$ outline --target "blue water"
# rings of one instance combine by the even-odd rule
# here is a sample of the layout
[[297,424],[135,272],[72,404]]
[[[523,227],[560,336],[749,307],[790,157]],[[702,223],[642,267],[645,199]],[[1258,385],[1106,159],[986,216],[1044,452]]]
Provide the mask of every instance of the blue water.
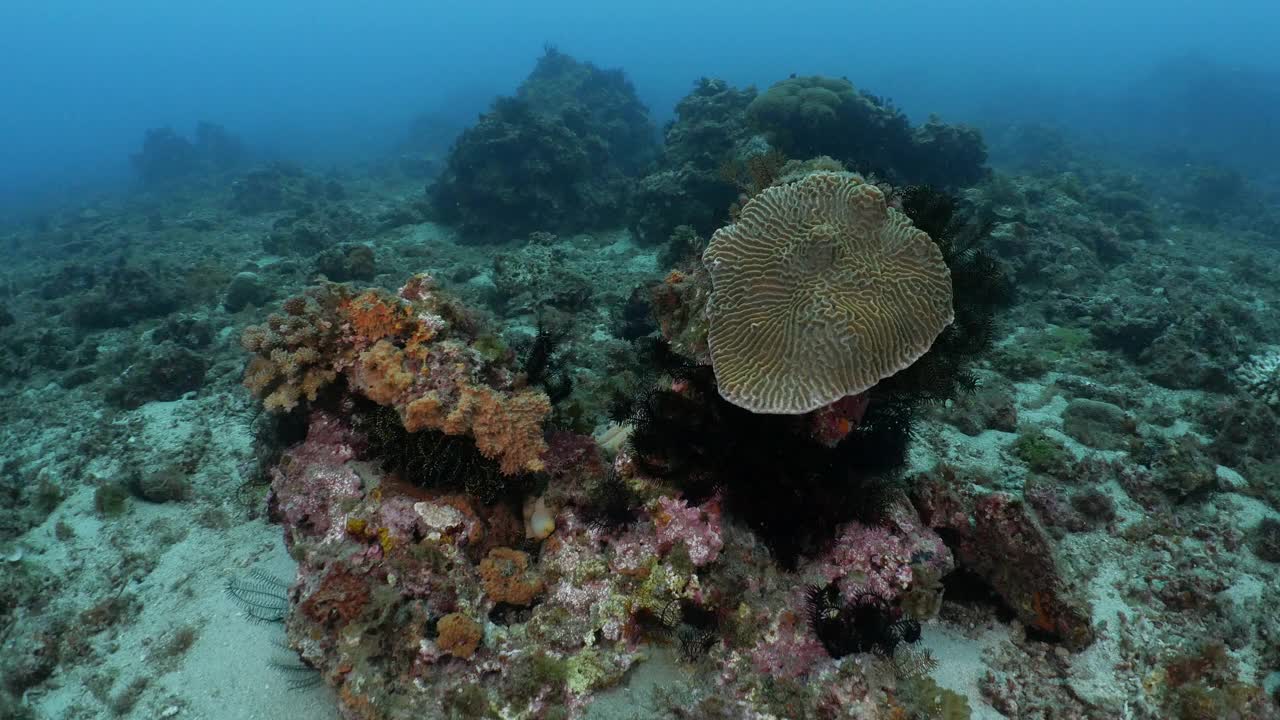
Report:
[[[1182,142],[1197,121],[1216,133],[1231,133],[1238,123],[1253,131],[1280,116],[1280,57],[1273,44],[1280,27],[1280,4],[1258,0],[1239,2],[992,1],[850,2],[525,2],[482,0],[462,4],[389,0],[370,5],[322,0],[192,2],[52,0],[38,3],[5,2],[0,9],[0,206],[10,208],[83,188],[101,189],[129,181],[128,153],[135,151],[146,128],[168,125],[187,133],[199,119],[221,123],[263,153],[311,163],[343,163],[394,143],[411,117],[426,110],[462,124],[523,78],[547,42],[603,67],[625,68],[656,119],[664,119],[698,76],[763,87],[790,73],[848,76],[857,86],[891,98],[918,121],[935,111],[952,121],[984,123],[1033,118],[1118,133],[1143,143]],[[1191,71],[1177,63],[1190,56],[1213,67],[1206,87],[1228,92],[1228,105],[1180,85]],[[1266,168],[1277,153],[1275,140],[1265,146],[1224,143],[1239,161]]]

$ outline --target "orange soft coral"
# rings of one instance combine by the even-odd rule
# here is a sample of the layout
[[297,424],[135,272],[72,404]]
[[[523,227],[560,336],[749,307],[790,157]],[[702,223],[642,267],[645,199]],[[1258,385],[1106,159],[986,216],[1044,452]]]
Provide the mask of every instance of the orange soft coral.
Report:
[[465,660],[472,657],[479,646],[483,636],[483,631],[477,622],[464,614],[455,612],[445,615],[437,623],[438,636],[436,641],[437,647],[443,652]]
[[463,384],[457,389],[456,401],[449,403],[433,390],[404,404],[400,409],[405,428],[411,432],[432,429],[451,435],[469,435],[475,440],[477,449],[485,456],[498,462],[501,472],[510,475],[544,470],[543,455],[547,449],[542,432],[542,424],[551,410],[549,399],[544,393],[530,390],[504,393],[489,387]]
[[378,341],[370,348],[362,352],[351,369],[351,384],[369,399],[381,405],[393,405],[414,382],[416,375],[405,369],[403,352],[386,339]]
[[542,580],[529,572],[529,556],[524,552],[504,547],[500,547],[490,550],[487,557],[480,562],[479,571],[486,595],[495,602],[504,602],[512,605],[527,606],[542,592],[544,586]]
[[510,369],[474,350],[479,326],[458,303],[436,289],[429,277],[419,276],[406,285],[399,297],[374,289],[355,294],[345,285],[326,283],[285,302],[285,315],[273,315],[265,324],[246,329],[242,344],[253,354],[244,381],[270,411],[290,411],[304,400],[314,401],[319,391],[343,373],[352,389],[378,404],[396,409],[409,433],[431,428],[450,435],[470,435],[480,453],[497,462],[503,475],[543,471],[546,448],[541,427],[551,408],[547,395],[531,390],[512,390]]
[[446,433],[457,434],[469,431],[481,453],[499,462],[501,471],[505,474],[541,471],[545,466],[541,455],[547,450],[542,434],[542,423],[550,412],[550,401],[545,394],[537,391],[523,390],[506,396],[486,387],[464,386],[456,406],[446,419],[441,429]]
[[344,299],[338,308],[357,344],[372,343],[385,338],[395,337],[404,334],[411,318],[405,306],[394,299],[386,297],[377,290],[369,290],[353,298]]
[[447,409],[436,391],[431,391],[405,404],[401,411],[401,418],[407,432],[416,432],[427,429],[439,429],[443,426],[447,413]]
[[499,460],[502,472],[509,474],[525,471],[542,471],[545,466],[542,456],[546,449],[542,433],[542,423],[552,409],[548,396],[538,391],[525,390],[505,398],[490,390],[483,394],[472,425],[472,434],[481,453]]

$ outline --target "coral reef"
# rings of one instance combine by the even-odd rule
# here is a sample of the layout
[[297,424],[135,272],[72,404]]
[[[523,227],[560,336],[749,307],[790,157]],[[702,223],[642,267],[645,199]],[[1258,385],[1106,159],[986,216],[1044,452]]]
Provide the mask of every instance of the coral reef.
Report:
[[925,125],[912,129],[905,115],[883,99],[857,89],[846,79],[809,76],[789,78],[774,84],[751,102],[746,111],[754,127],[766,134],[772,145],[791,158],[830,156],[863,173],[874,174],[897,184],[926,184],[951,189],[973,185],[985,176],[986,151],[980,135],[973,129],[946,125],[933,116]]
[[631,227],[641,242],[652,245],[667,242],[678,226],[686,225],[705,237],[729,220],[732,204],[746,199],[773,183],[788,157],[799,159],[828,156],[852,169],[900,184],[929,184],[950,190],[975,184],[986,176],[986,155],[981,136],[973,129],[944,124],[934,116],[921,127],[911,128],[905,116],[882,99],[857,91],[847,80],[816,77],[792,77],[759,94],[753,88],[737,89],[720,80],[702,78],[676,106],[676,117],[665,127],[663,147],[655,169],[640,180],[632,205]]
[[[501,100],[444,155],[460,120],[432,109],[388,156],[322,168],[276,163],[246,168],[243,149],[220,129],[151,133],[138,157],[139,187],[8,219],[0,228],[10,259],[0,289],[0,503],[1,716],[590,718],[622,714],[669,718],[1275,718],[1280,649],[1280,467],[1275,358],[1279,218],[1267,179],[1185,151],[1159,162],[1047,127],[994,128],[992,173],[975,132],[931,119],[913,127],[892,105],[841,80],[794,77],[762,93],[703,78],[679,104],[656,156],[652,128],[626,79],[550,49],[512,99]],[[813,178],[852,177],[904,237],[927,237],[948,277],[949,322],[913,346],[920,356],[887,376],[837,387],[802,412],[763,414],[734,403],[716,331],[732,324],[714,263],[766,205]],[[851,297],[869,273],[823,274],[845,262],[822,222],[796,230],[774,217],[799,272],[769,282],[812,302]],[[740,330],[759,369],[783,347],[754,332],[785,310],[755,277],[738,294],[775,309]],[[850,357],[831,360],[787,367],[811,379]],[[257,623],[282,622],[289,658]],[[237,676],[279,672],[271,693]]]
[[546,447],[542,437],[542,423],[552,407],[542,392],[516,388],[514,373],[474,348],[480,333],[476,321],[461,305],[438,288],[428,275],[411,277],[396,297],[374,289],[357,294],[347,286],[329,283],[284,302],[285,315],[272,315],[265,324],[248,327],[242,337],[243,347],[254,355],[245,373],[244,385],[263,398],[267,410],[290,411],[303,401],[316,402],[321,391],[342,375],[353,389],[376,404],[394,407],[407,431],[437,430],[448,435],[469,435],[484,456],[496,460],[505,475],[541,470]]
[[992,493],[982,496],[958,494],[944,473],[940,476],[921,478],[913,492],[913,500],[927,526],[947,532],[959,566],[979,575],[1012,607],[1026,626],[1075,650],[1083,649],[1095,640],[1095,632],[1091,623],[1092,611],[1077,585],[1064,575],[1061,563],[1055,558],[1052,540],[1019,499],[1002,493]]
[[700,78],[692,91],[677,103],[674,118],[664,129],[664,143],[655,169],[640,180],[632,201],[632,227],[639,241],[648,245],[666,243],[678,226],[689,226],[696,234],[709,235],[727,220],[730,205],[737,199],[738,189],[724,177],[722,170],[726,162],[762,153],[758,143],[752,144],[753,135],[746,118],[746,109],[756,95],[753,88],[736,89],[721,80]]
[[341,184],[332,178],[327,180],[307,174],[301,167],[283,162],[273,162],[246,173],[231,184],[231,196],[227,206],[244,216],[288,210],[300,211],[317,202],[334,202],[342,200],[346,194]]
[[605,71],[549,48],[514,96],[501,98],[453,143],[444,171],[427,192],[438,217],[461,228],[470,242],[504,241],[536,231],[570,233],[607,227],[623,215],[631,182],[652,152],[653,132],[645,109],[620,71]]
[[1276,412],[1280,414],[1280,351],[1273,351],[1252,356],[1249,361],[1238,368],[1236,378],[1244,390]]
[[224,308],[229,312],[237,312],[248,306],[256,306],[264,304],[273,297],[273,293],[260,276],[254,272],[244,271],[233,276],[226,288],[223,303]]
[[[913,420],[930,400],[948,400],[975,386],[967,366],[991,345],[991,315],[1009,298],[1008,285],[998,267],[981,248],[983,233],[955,216],[953,200],[926,189],[915,189],[898,199],[907,217],[936,235],[937,247],[918,229],[938,263],[933,279],[943,278],[956,297],[947,296],[943,314],[957,320],[939,335],[936,327],[914,362],[881,380],[861,399],[849,401],[841,397],[866,385],[835,388],[819,402],[790,410],[816,410],[808,414],[770,415],[753,413],[725,399],[714,352],[709,352],[708,327],[714,328],[717,313],[704,309],[717,291],[713,281],[716,255],[709,250],[701,264],[672,272],[654,294],[655,313],[670,348],[659,346],[657,359],[673,383],[643,395],[635,405],[631,443],[643,470],[679,485],[691,499],[702,499],[722,490],[725,509],[756,529],[785,566],[833,537],[839,526],[855,517],[874,522],[893,483],[884,479],[904,464]],[[832,178],[863,188],[857,177],[821,171],[807,175],[802,167],[798,174],[781,179],[783,190],[809,178]],[[832,274],[821,294],[861,287],[856,273]],[[744,345],[756,352],[785,350],[784,337]],[[800,278],[827,278],[820,268]],[[760,367],[781,372],[766,356]],[[904,218],[894,228],[911,228]],[[672,349],[690,357],[674,357]]]
[[377,273],[376,255],[373,249],[363,243],[329,248],[318,255],[315,260],[317,271],[328,279],[337,282],[360,281],[372,281]]
[[547,237],[534,234],[530,243],[511,252],[498,254],[493,257],[493,281],[503,305],[509,311],[533,311],[547,307],[570,311],[581,306],[592,290],[589,278],[567,261],[563,251],[553,249],[545,240],[555,240],[554,236]]
[[620,69],[601,69],[589,62],[579,61],[552,46],[547,46],[530,74],[517,90],[517,98],[526,101],[535,111],[563,116],[570,125],[583,125],[602,140],[611,161],[616,163],[626,175],[636,174],[653,158],[655,133],[646,108],[637,98],[635,89]]
[[368,220],[349,207],[337,202],[308,203],[300,205],[289,214],[274,221],[270,232],[262,241],[263,249],[269,253],[281,255],[298,254],[310,254],[328,249],[342,242],[351,240],[368,226]]
[[131,157],[132,164],[142,184],[150,188],[157,188],[183,181],[221,174],[233,170],[245,161],[247,153],[241,141],[221,126],[213,123],[201,122],[196,125],[194,142],[183,137],[171,128],[154,128],[146,131],[140,151]]
[[[709,664],[709,676],[721,676],[727,696],[744,706],[784,702],[782,696],[752,700],[773,682],[798,683],[812,678],[811,689],[786,695],[795,713],[832,705],[828,680],[836,672],[847,672],[870,693],[886,692],[853,666],[840,666],[799,615],[787,608],[805,602],[791,577],[781,575],[745,530],[721,515],[716,498],[697,505],[669,496],[659,482],[640,473],[625,453],[615,463],[623,481],[638,491],[640,506],[634,519],[612,530],[585,523],[578,510],[590,501],[582,472],[593,464],[557,459],[546,493],[560,508],[548,537],[515,550],[519,527],[501,504],[487,511],[464,497],[408,486],[394,476],[370,470],[357,457],[361,434],[335,416],[316,411],[306,441],[288,452],[275,471],[273,500],[300,568],[287,624],[290,641],[337,691],[341,708],[352,717],[376,718],[442,714],[462,703],[475,708],[506,707],[513,717],[542,717],[547,707],[562,707],[568,717],[580,717],[593,693],[618,683],[649,647],[671,644],[688,663]],[[921,636],[916,621],[900,618],[897,604],[908,591],[931,592],[925,580],[947,573],[951,560],[941,541],[900,506],[887,528],[848,526],[837,549],[815,553],[799,572],[817,582],[838,583],[852,594],[877,591],[876,600],[852,607],[849,628],[873,638],[846,652],[877,652],[889,663]],[[867,561],[887,584],[863,586]],[[863,717],[854,706],[833,717]],[[407,682],[425,692],[403,692]]]
[[70,324],[83,328],[98,329],[124,326],[141,319],[163,316],[176,309],[178,302],[177,292],[167,274],[158,274],[123,262],[100,273],[95,273],[84,281],[93,289],[79,300],[69,308]]
[[115,405],[126,408],[137,408],[148,402],[174,400],[189,392],[201,389],[209,364],[200,354],[170,341],[165,341],[148,347],[135,362],[120,375],[106,393],[108,401]]
[[709,349],[719,392],[727,399],[756,413],[804,413],[863,391],[915,362],[954,318],[950,272],[937,245],[896,209],[887,207],[882,191],[855,175],[822,172],[764,190],[745,205],[734,223],[716,231],[702,257],[713,284],[707,308]]

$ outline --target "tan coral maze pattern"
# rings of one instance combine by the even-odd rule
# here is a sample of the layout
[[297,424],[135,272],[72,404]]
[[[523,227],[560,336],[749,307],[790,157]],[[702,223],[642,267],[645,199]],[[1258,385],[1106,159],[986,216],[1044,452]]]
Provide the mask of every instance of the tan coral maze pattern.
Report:
[[712,277],[713,289],[708,307],[709,348],[721,395],[729,401],[754,412],[788,414],[808,412],[848,395],[858,393],[910,365],[928,350],[939,333],[954,320],[950,272],[937,245],[896,209],[888,207],[882,190],[850,173],[818,172],[794,183],[770,187],[745,204],[737,221],[715,232],[702,258]]

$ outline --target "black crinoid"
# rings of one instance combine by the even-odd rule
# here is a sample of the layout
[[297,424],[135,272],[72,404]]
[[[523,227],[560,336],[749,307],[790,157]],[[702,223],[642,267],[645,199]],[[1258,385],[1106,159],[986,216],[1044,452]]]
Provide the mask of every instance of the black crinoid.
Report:
[[637,497],[618,473],[615,467],[611,465],[607,474],[591,483],[588,488],[587,501],[583,509],[584,517],[590,526],[603,530],[610,530],[622,528],[636,519],[636,510],[639,505]]
[[259,622],[282,622],[288,613],[290,605],[288,594],[289,588],[288,582],[262,570],[255,569],[246,577],[234,577],[228,580],[225,589],[227,594],[245,613],[249,618]]
[[661,633],[674,641],[679,650],[682,659],[687,662],[694,662],[708,652],[719,639],[718,631],[719,625],[717,616],[714,612],[687,600],[672,599],[664,606],[662,611],[657,617]]
[[530,475],[508,476],[501,473],[496,462],[482,455],[470,437],[449,435],[433,430],[410,432],[405,429],[397,412],[391,408],[356,398],[356,408],[352,415],[354,426],[368,439],[361,458],[379,462],[385,472],[393,472],[403,481],[421,487],[464,492],[486,504],[519,498],[533,486],[534,478]]
[[883,389],[911,388],[924,400],[943,401],[974,388],[977,382],[968,368],[972,360],[989,349],[994,339],[996,311],[1012,302],[1014,295],[1013,284],[999,262],[984,247],[992,227],[990,218],[977,216],[973,211],[963,213],[954,197],[927,186],[910,186],[899,191],[896,196],[905,214],[938,245],[951,273],[955,319],[935,340],[929,351],[913,365],[882,382]]
[[835,659],[856,653],[873,653],[891,659],[901,644],[913,644],[920,639],[921,629],[917,621],[903,618],[883,597],[869,593],[861,593],[847,602],[834,582],[823,587],[811,586],[807,592],[807,608],[811,628],[830,656]]
[[548,395],[553,407],[557,407],[570,396],[573,390],[573,379],[569,371],[571,356],[566,342],[570,335],[568,320],[554,314],[549,310],[545,310],[538,315],[536,333],[523,352],[521,368],[528,386],[541,388]]
[[888,426],[882,418],[864,419],[863,435],[851,436],[835,447],[827,447],[813,437],[806,416],[758,415],[730,403],[719,396],[711,367],[689,364],[668,351],[656,353],[672,380],[672,385],[647,392],[635,402],[631,440],[635,461],[644,473],[664,478],[678,486],[689,502],[700,502],[720,491],[726,511],[747,524],[762,538],[785,567],[793,567],[800,554],[817,550],[841,523],[853,518],[873,519],[885,486],[878,478],[903,462],[905,441],[900,450],[869,441]]
[[[261,569],[254,569],[246,576],[230,577],[225,586],[225,592],[244,612],[246,616],[254,622],[271,623],[284,623],[290,609],[289,582]],[[302,690],[318,684],[322,679],[319,672],[305,660],[300,657],[284,640],[276,640],[275,645],[283,652],[269,662],[271,666],[288,677],[287,685],[290,690]]]
[[997,263],[979,247],[988,230],[983,223],[959,219],[952,198],[927,188],[909,188],[899,196],[905,212],[937,241],[951,269],[955,322],[941,333],[928,352],[908,368],[884,380],[868,391],[869,405],[857,426],[832,448],[812,436],[812,418],[806,415],[761,415],[740,408],[720,398],[712,368],[689,363],[661,343],[651,354],[652,363],[672,382],[642,395],[633,405],[631,444],[640,470],[675,483],[692,503],[722,491],[725,510],[755,529],[785,567],[794,567],[798,555],[819,551],[840,524],[852,519],[875,523],[904,463],[917,418],[929,405],[950,399],[977,386],[969,365],[992,343],[994,311],[1011,299],[1011,289]]

